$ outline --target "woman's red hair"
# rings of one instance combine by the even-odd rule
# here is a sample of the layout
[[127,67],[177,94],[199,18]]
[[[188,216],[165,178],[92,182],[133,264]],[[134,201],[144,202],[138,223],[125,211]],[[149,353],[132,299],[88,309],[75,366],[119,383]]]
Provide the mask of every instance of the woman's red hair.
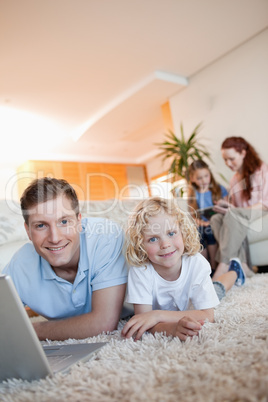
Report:
[[224,140],[222,144],[221,149],[227,149],[234,148],[236,152],[240,153],[244,150],[247,152],[244,159],[243,166],[242,176],[245,181],[246,185],[243,191],[243,196],[245,200],[249,200],[251,197],[252,186],[251,185],[250,176],[253,174],[261,167],[262,161],[253,146],[247,142],[244,138],[240,137],[229,137]]

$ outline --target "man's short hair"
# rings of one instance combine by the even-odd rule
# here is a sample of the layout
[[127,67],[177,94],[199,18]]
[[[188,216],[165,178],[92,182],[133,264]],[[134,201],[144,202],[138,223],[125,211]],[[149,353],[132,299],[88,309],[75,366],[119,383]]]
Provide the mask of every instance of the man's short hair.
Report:
[[24,191],[20,200],[21,210],[26,224],[28,224],[29,214],[29,209],[30,209],[38,204],[54,199],[61,195],[63,195],[71,201],[71,205],[72,209],[78,217],[79,211],[79,203],[77,195],[74,189],[66,180],[53,178],[43,177],[45,178],[37,179],[33,180],[30,184]]

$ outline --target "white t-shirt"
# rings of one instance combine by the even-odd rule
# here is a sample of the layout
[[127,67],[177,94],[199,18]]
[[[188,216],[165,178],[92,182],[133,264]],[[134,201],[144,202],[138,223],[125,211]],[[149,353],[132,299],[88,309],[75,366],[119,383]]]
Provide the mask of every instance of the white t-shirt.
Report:
[[154,269],[152,265],[148,262],[147,267],[130,267],[128,278],[127,302],[135,304],[145,304],[152,305],[152,310],[163,310],[184,311],[190,308],[191,304],[197,310],[213,308],[219,304],[219,300],[217,296],[210,276],[211,268],[207,260],[199,253],[193,256],[182,255],[182,264],[181,273],[178,279],[174,281],[168,281],[162,278]]

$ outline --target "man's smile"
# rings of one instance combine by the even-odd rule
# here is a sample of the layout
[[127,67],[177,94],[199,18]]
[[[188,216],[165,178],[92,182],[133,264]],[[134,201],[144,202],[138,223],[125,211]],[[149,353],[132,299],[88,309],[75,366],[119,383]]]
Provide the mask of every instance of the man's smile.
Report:
[[69,243],[68,241],[68,243],[62,246],[58,247],[45,247],[47,250],[52,251],[59,251],[65,248]]

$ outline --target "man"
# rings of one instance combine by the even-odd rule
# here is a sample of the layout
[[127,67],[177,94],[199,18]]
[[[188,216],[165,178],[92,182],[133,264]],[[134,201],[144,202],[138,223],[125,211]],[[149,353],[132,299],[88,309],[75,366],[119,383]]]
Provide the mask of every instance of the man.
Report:
[[122,253],[123,237],[122,231],[117,224],[101,218],[86,218],[82,220],[79,211],[79,203],[75,191],[66,181],[52,178],[41,178],[33,181],[26,189],[21,198],[21,208],[25,223],[25,228],[32,243],[25,244],[13,257],[2,272],[11,276],[22,301],[26,305],[49,320],[33,323],[35,329],[40,340],[62,340],[70,338],[84,338],[96,335],[104,331],[111,331],[116,329],[119,320],[124,298],[127,279],[127,269],[124,257]]

